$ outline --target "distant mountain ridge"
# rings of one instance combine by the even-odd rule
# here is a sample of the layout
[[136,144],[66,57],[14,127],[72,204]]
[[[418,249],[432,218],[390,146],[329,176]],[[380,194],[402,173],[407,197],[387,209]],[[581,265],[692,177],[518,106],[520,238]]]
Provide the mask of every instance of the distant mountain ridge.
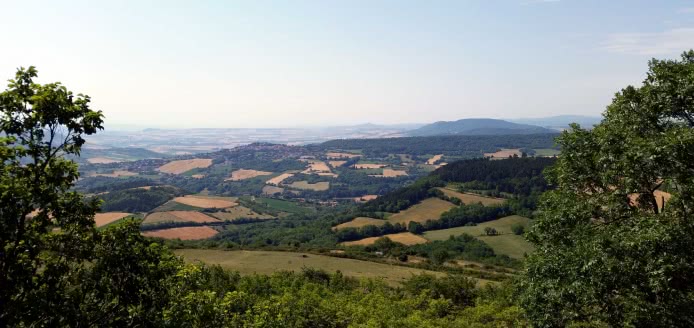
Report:
[[527,118],[509,119],[510,122],[521,124],[527,124],[550,128],[559,129],[568,128],[569,124],[574,123],[578,123],[581,127],[590,129],[595,125],[600,123],[602,119],[601,117],[586,116],[580,115],[560,115],[556,116],[535,118]]
[[476,118],[474,119],[463,119],[455,121],[440,121],[406,132],[407,136],[425,136],[448,135],[502,135],[525,134],[536,134],[555,133],[557,131],[533,125],[513,123],[504,120],[483,118]]

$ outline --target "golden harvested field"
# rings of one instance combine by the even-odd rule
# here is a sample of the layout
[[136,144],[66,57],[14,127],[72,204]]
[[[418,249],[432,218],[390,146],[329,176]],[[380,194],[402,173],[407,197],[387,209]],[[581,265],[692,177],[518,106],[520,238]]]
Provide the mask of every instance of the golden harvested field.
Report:
[[119,162],[119,160],[103,157],[95,157],[87,159],[88,162],[92,164],[104,164],[115,163]]
[[387,220],[375,219],[367,217],[357,217],[352,220],[338,225],[331,229],[336,230],[347,228],[359,228],[364,226],[371,225],[380,226],[388,222]]
[[173,252],[190,262],[199,261],[211,265],[219,265],[226,269],[238,271],[243,275],[260,274],[271,274],[275,272],[285,270],[298,272],[307,267],[321,269],[331,273],[338,271],[347,276],[358,278],[382,278],[394,287],[415,275],[426,273],[441,277],[445,276],[445,273],[387,264],[306,253],[271,251],[234,251],[191,249],[180,249]]
[[359,157],[362,155],[356,154],[347,153],[335,152],[329,152],[325,155],[330,159],[335,159],[346,158],[350,159],[352,158]]
[[284,173],[282,174],[267,181],[266,180],[266,184],[278,186],[282,183],[281,182],[288,178],[293,176],[295,174],[288,173]]
[[406,176],[408,175],[406,171],[402,170],[396,170],[388,168],[384,168],[386,169],[383,169],[383,173],[380,175],[371,175],[369,176],[377,177],[381,177],[385,178],[402,176]]
[[344,242],[340,245],[349,246],[365,246],[373,244],[377,240],[381,238],[386,237],[393,241],[406,245],[413,245],[426,243],[429,241],[422,237],[416,235],[409,232],[402,232],[404,233],[390,234],[386,235],[377,237],[371,237],[355,241]]
[[441,214],[456,206],[449,202],[433,197],[424,200],[418,204],[414,205],[407,209],[392,215],[387,220],[394,224],[400,223],[406,226],[410,221],[422,222],[422,223],[428,220],[438,220]]
[[328,190],[329,188],[330,183],[328,182],[318,182],[314,184],[309,183],[306,181],[296,181],[289,185],[289,187],[297,189],[307,190],[322,191]]
[[106,225],[119,220],[130,215],[131,215],[131,213],[119,212],[108,212],[104,213],[97,213],[95,216],[95,222],[97,227],[105,226]]
[[211,238],[219,232],[212,228],[205,226],[198,226],[196,227],[183,227],[166,229],[149,231],[143,232],[142,235],[146,237],[151,237],[169,239],[191,240],[195,240]]
[[466,205],[480,203],[485,206],[499,205],[505,202],[505,200],[501,198],[488,197],[476,194],[470,193],[463,193],[449,189],[445,188],[436,188],[443,192],[446,196],[460,199]]
[[365,163],[367,164],[361,163],[363,164],[356,164],[352,166],[356,169],[375,169],[382,168],[388,165],[384,164],[373,164]]
[[158,170],[165,173],[176,174],[180,174],[196,168],[205,168],[209,167],[212,163],[212,159],[190,159],[188,160],[178,160],[170,162],[158,168]]
[[[424,237],[431,241],[448,239],[451,235],[456,236],[463,234],[463,233],[471,235],[487,243],[498,254],[507,255],[513,258],[523,258],[524,255],[533,251],[534,247],[522,236],[513,234],[510,227],[515,224],[521,224],[526,226],[526,232],[530,222],[529,218],[514,215],[487,222],[481,223],[475,226],[466,226],[440,230],[432,230],[424,233]],[[496,229],[500,235],[492,236],[487,236],[484,232],[485,227],[490,227]]]
[[339,167],[346,163],[348,161],[329,161],[328,164],[334,168]]
[[255,212],[250,209],[243,206],[237,206],[235,207],[229,208],[219,212],[211,213],[212,216],[221,220],[228,221],[232,221],[241,218],[266,219],[275,219],[271,215],[263,214],[259,214]]
[[439,154],[434,156],[428,160],[427,160],[426,164],[431,165],[435,165],[436,163],[436,162],[440,161],[443,156],[443,154]]
[[307,174],[323,172],[324,173],[331,173],[331,171],[327,164],[325,162],[317,160],[308,160],[309,166],[306,170],[302,171],[302,173]]
[[115,177],[113,178],[121,177],[134,176],[138,174],[135,172],[126,171],[122,170],[116,170],[112,172],[114,173],[93,173],[88,176],[92,176]]
[[505,159],[509,157],[514,155],[521,156],[522,154],[520,150],[521,149],[502,149],[494,153],[484,153],[484,157],[492,157],[496,159]]
[[266,187],[265,185],[262,189],[263,194],[268,195],[273,195],[278,193],[282,193],[284,190],[284,189],[279,187],[268,185]]
[[170,211],[166,212],[158,212],[152,213],[147,216],[143,222],[143,224],[152,224],[164,222],[191,222],[202,223],[219,222],[219,220],[215,218],[211,217],[200,212],[192,211]]
[[177,197],[172,200],[175,202],[191,206],[203,208],[225,208],[234,206],[238,205],[235,198],[231,198],[229,197],[225,198],[219,197],[213,197],[199,196],[187,195],[183,197]]
[[364,202],[379,198],[378,197],[378,195],[364,195],[360,197],[356,197],[355,196],[354,201],[359,202]]
[[271,172],[254,170],[246,169],[238,169],[240,170],[233,171],[231,177],[224,180],[227,181],[239,181],[247,179],[254,178],[259,176],[272,175],[273,173]]

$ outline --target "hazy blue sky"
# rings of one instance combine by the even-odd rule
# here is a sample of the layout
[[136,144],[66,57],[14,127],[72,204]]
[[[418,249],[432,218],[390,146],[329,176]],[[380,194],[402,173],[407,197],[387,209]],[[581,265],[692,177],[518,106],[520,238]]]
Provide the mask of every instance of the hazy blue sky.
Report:
[[293,1],[20,1],[0,0],[0,79],[10,78],[18,66],[37,65],[42,82],[61,80],[71,89],[92,95],[95,107],[104,111],[108,123],[176,127],[268,127],[328,124],[429,122],[474,117],[514,118],[567,114],[598,115],[620,87],[642,81],[649,57],[673,58],[694,44],[694,1],[581,1],[577,0],[457,1]]

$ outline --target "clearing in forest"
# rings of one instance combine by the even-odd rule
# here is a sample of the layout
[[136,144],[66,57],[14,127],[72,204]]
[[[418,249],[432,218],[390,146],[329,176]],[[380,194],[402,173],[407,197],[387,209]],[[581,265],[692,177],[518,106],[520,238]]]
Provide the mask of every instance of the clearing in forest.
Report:
[[211,238],[219,232],[212,228],[205,226],[197,226],[195,227],[184,227],[165,229],[149,231],[143,232],[142,235],[146,237],[151,237],[167,239],[194,240],[204,239]]
[[456,198],[460,199],[463,203],[467,205],[480,203],[485,206],[489,206],[498,205],[504,203],[505,199],[500,198],[488,197],[476,194],[470,193],[463,193],[449,189],[445,188],[436,188],[443,192],[447,196],[452,198]]
[[379,198],[378,197],[378,195],[364,195],[362,196],[353,198],[355,202],[365,202]]
[[159,171],[161,172],[173,174],[181,174],[190,170],[198,168],[205,168],[209,167],[212,163],[212,159],[191,159],[187,160],[178,160],[170,162],[158,168]]
[[265,184],[279,186],[282,182],[283,181],[288,178],[293,176],[295,174],[289,173],[284,173],[280,175],[272,178],[265,182],[267,183]]
[[237,198],[225,197],[211,197],[201,196],[187,195],[183,197],[177,197],[173,199],[173,201],[186,205],[202,208],[222,208],[233,207],[239,204],[235,202]]
[[521,149],[502,149],[498,151],[493,153],[484,153],[484,157],[491,157],[494,159],[506,159],[510,156],[515,156],[513,155],[521,156],[522,154],[520,150]]
[[388,222],[387,220],[377,219],[366,217],[357,217],[350,221],[337,225],[332,228],[334,230],[338,230],[346,228],[359,228],[365,226],[371,225],[380,226]]
[[375,177],[379,177],[388,178],[393,177],[406,176],[408,175],[406,171],[402,170],[396,170],[388,168],[384,168],[386,169],[383,169],[383,173],[380,175],[371,175],[369,176]]
[[276,194],[281,193],[285,190],[282,188],[270,185],[267,185],[262,188],[262,193],[266,195],[272,195]]
[[412,206],[407,209],[394,214],[387,219],[392,223],[400,223],[406,226],[410,221],[414,221],[422,223],[428,220],[436,220],[440,219],[441,214],[456,206],[455,205],[447,201],[442,200],[438,198],[433,197],[424,200],[421,202]]
[[428,160],[427,160],[426,164],[430,165],[434,165],[439,161],[440,161],[443,156],[443,154],[439,154],[434,156]]
[[147,216],[143,222],[143,224],[152,224],[166,222],[189,222],[204,223],[219,222],[219,220],[217,219],[196,211],[170,211],[166,212],[158,212],[152,213]]
[[329,188],[330,183],[328,182],[320,182],[314,183],[312,184],[307,181],[297,181],[287,186],[289,187],[297,189],[305,190],[322,191],[328,190]]
[[95,216],[95,223],[97,227],[101,227],[109,224],[131,215],[131,213],[119,212],[108,212],[104,213],[97,213]]
[[356,169],[377,169],[382,168],[387,166],[387,164],[382,164],[366,163],[363,163],[359,164],[355,164],[352,166]]
[[340,167],[341,166],[348,162],[346,161],[329,161],[328,164],[334,168]]
[[[655,199],[659,210],[663,209],[665,204],[669,201],[672,196],[670,193],[664,192],[659,190],[655,190],[653,193]],[[638,204],[639,200],[639,194],[631,194],[629,195],[630,203],[632,206],[636,206]]]
[[346,276],[358,278],[383,278],[392,286],[396,286],[415,275],[426,273],[440,277],[444,277],[445,273],[414,268],[359,260],[306,253],[302,253],[278,251],[231,251],[196,249],[182,249],[173,251],[178,255],[191,262],[199,261],[211,265],[219,265],[225,269],[237,271],[242,275],[263,274],[268,275],[278,271],[294,271],[299,272],[305,268],[312,268],[321,269],[331,273],[339,271]]
[[427,243],[428,240],[420,236],[413,234],[409,232],[402,232],[404,233],[391,234],[375,237],[371,237],[359,240],[346,242],[341,243],[341,245],[348,246],[366,246],[375,243],[378,239],[386,237],[392,241],[406,245],[413,245]]
[[246,207],[242,206],[238,206],[230,208],[218,212],[211,213],[212,216],[221,220],[227,221],[231,221],[236,220],[241,218],[260,219],[274,219],[274,217],[270,215],[257,213],[250,209]]
[[337,152],[328,152],[326,155],[327,158],[332,159],[338,159],[345,158],[349,159],[354,158],[362,156],[358,154],[345,153]]
[[[519,259],[523,258],[524,254],[532,252],[535,247],[522,236],[513,234],[511,227],[515,224],[520,224],[526,227],[526,232],[530,224],[531,220],[521,216],[514,215],[482,223],[475,226],[466,226],[447,229],[427,231],[423,234],[425,238],[431,241],[448,239],[451,235],[456,236],[463,234],[469,234],[487,243],[496,253]],[[498,235],[492,236],[487,236],[484,230],[487,226],[497,230]]]
[[239,181],[247,179],[254,178],[260,176],[272,175],[273,173],[274,172],[261,171],[249,169],[238,169],[240,170],[233,171],[231,177],[224,180],[227,181]]

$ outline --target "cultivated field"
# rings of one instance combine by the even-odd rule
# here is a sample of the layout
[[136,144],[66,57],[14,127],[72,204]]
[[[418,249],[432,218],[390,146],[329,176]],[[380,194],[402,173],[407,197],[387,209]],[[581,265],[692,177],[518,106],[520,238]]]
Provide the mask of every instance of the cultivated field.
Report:
[[221,220],[228,221],[232,221],[241,218],[266,219],[271,219],[275,218],[266,214],[261,214],[257,213],[246,207],[242,206],[237,206],[235,207],[229,208],[219,212],[211,213],[212,216]]
[[177,197],[172,200],[175,202],[191,206],[202,208],[225,208],[234,206],[238,205],[235,198],[210,197],[200,196],[187,195],[183,197]]
[[330,183],[328,182],[318,182],[313,184],[309,183],[306,181],[296,181],[289,185],[289,187],[297,189],[307,190],[320,191],[324,191],[329,189]]
[[92,164],[106,164],[115,163],[119,162],[119,160],[103,157],[94,157],[92,158],[88,158],[87,161]]
[[93,176],[113,177],[115,178],[120,177],[126,177],[133,176],[137,175],[137,173],[123,170],[116,170],[111,173],[93,173],[88,176],[90,176],[95,177]]
[[191,177],[197,179],[201,179],[205,177],[205,175],[203,174],[195,174],[191,175]]
[[158,168],[159,171],[161,172],[173,174],[181,174],[196,168],[205,168],[209,167],[212,163],[212,159],[190,159],[188,160],[179,160],[170,162]]
[[158,212],[152,213],[147,216],[143,222],[143,224],[152,224],[164,222],[189,222],[204,223],[219,222],[219,220],[215,218],[211,217],[200,212],[192,211],[170,211],[166,212]]
[[383,169],[383,173],[380,175],[371,175],[369,176],[378,177],[383,177],[385,178],[402,176],[406,176],[408,175],[406,171],[402,170],[396,170],[388,168],[384,168],[386,169]]
[[449,202],[436,198],[428,198],[417,204],[410,207],[410,208],[394,214],[387,219],[393,224],[400,223],[406,226],[410,221],[425,222],[428,220],[438,220],[441,214],[456,206]]
[[375,199],[379,198],[378,197],[378,195],[364,195],[360,197],[356,197],[355,196],[354,201],[359,202],[366,202]]
[[391,285],[397,285],[414,275],[426,273],[442,277],[444,273],[419,269],[373,262],[304,253],[263,251],[233,251],[190,249],[182,249],[173,251],[188,261],[199,261],[212,265],[219,265],[227,269],[238,271],[243,275],[260,274],[271,274],[275,272],[284,270],[293,271],[300,271],[307,267],[319,269],[332,273],[338,270],[346,276],[361,278],[382,278]]
[[496,159],[505,159],[509,157],[514,155],[521,156],[522,154],[520,150],[521,149],[502,149],[498,151],[493,153],[484,153],[484,157],[492,157]]
[[146,237],[151,237],[169,239],[192,240],[206,239],[212,237],[218,233],[218,231],[212,228],[204,226],[199,226],[195,227],[183,227],[166,229],[149,231],[143,232],[142,235]]
[[272,178],[266,181],[266,184],[278,186],[282,183],[281,182],[288,178],[293,176],[293,174],[289,173],[284,173],[280,175]]
[[119,220],[130,215],[131,215],[131,213],[119,212],[107,212],[105,213],[97,213],[95,216],[95,223],[97,227],[101,227],[107,225],[111,223]]
[[430,165],[434,165],[439,161],[440,161],[443,156],[443,154],[439,154],[434,156],[428,160],[427,160],[426,164]]
[[[522,224],[526,226],[526,230],[531,221],[527,218],[514,215],[483,223],[473,226],[468,226],[439,230],[428,231],[424,233],[424,237],[429,240],[446,240],[452,235],[456,236],[464,233],[474,236],[483,241],[493,248],[496,253],[506,255],[515,258],[522,258],[525,253],[530,253],[534,248],[524,237],[513,234],[510,227],[515,224]],[[487,236],[484,232],[484,227],[491,227],[497,230],[500,235],[494,236]]]
[[334,152],[330,152],[326,154],[326,157],[330,159],[335,159],[346,158],[350,159],[352,158],[359,157],[362,155],[356,154],[346,153]]
[[240,170],[233,171],[231,177],[224,180],[227,181],[238,181],[253,178],[260,176],[272,175],[274,173],[270,172],[262,171],[247,169],[238,169]]
[[278,193],[282,193],[284,190],[284,189],[279,187],[268,185],[267,185],[262,188],[262,190],[263,194],[268,195],[273,195]]
[[347,228],[359,228],[364,226],[371,225],[380,226],[388,222],[387,220],[377,219],[365,217],[357,217],[352,220],[338,225],[331,229],[336,230]]
[[459,199],[466,205],[480,203],[485,206],[499,205],[505,202],[505,200],[501,198],[488,197],[476,194],[470,193],[463,193],[455,191],[450,189],[444,188],[436,188],[443,192],[446,196]]
[[560,153],[560,151],[555,149],[534,149],[535,151],[535,156],[538,157],[549,157],[558,156]]
[[349,246],[366,246],[375,243],[378,239],[386,237],[393,241],[406,245],[413,245],[426,243],[429,241],[422,237],[416,235],[409,232],[402,232],[404,233],[391,234],[375,237],[371,237],[355,241],[344,242],[340,245]]
[[361,164],[355,164],[352,166],[356,169],[378,169],[387,166],[386,164],[377,164],[367,163],[363,163]]
[[346,161],[329,161],[328,164],[334,168],[340,167],[341,166],[348,162]]
[[305,174],[318,173],[322,172],[323,173],[331,173],[331,171],[327,164],[325,162],[317,160],[308,160],[309,166],[306,170],[305,170],[301,172]]

